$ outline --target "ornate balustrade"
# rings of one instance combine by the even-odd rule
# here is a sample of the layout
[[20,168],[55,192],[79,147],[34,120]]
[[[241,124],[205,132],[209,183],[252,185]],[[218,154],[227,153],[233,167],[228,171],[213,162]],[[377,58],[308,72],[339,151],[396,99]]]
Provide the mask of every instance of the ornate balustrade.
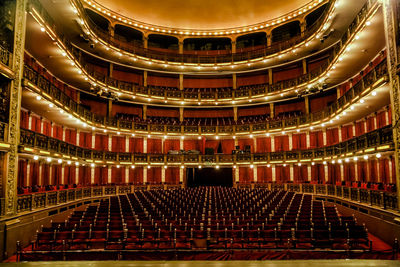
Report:
[[143,42],[138,41],[132,42],[128,42],[116,35],[111,35],[110,32],[103,29],[96,25],[86,13],[85,9],[80,1],[76,0],[74,3],[94,34],[99,38],[110,45],[123,51],[150,59],[168,62],[190,63],[194,64],[211,63],[224,63],[248,60],[267,56],[289,49],[298,44],[305,41],[319,30],[323,23],[327,19],[327,15],[331,10],[333,6],[333,1],[331,1],[327,4],[329,5],[316,21],[302,32],[288,40],[277,42],[273,42],[272,44],[233,53],[229,50],[210,51],[210,54],[196,54],[196,51],[184,51],[184,53],[179,53],[173,50],[167,51],[160,51],[143,47]]
[[[72,45],[64,36],[62,33],[58,33],[53,21],[46,11],[37,0],[32,0],[33,6],[39,13],[59,37],[65,46],[79,63],[86,71],[91,76],[101,84],[110,88],[118,89],[136,94],[169,98],[174,98],[190,100],[197,99],[198,102],[202,99],[210,99],[210,93],[192,93],[178,90],[175,88],[167,88],[167,90],[162,90],[152,87],[143,87],[136,84],[117,80],[95,71],[93,67],[89,66],[81,55],[81,50]],[[245,88],[229,91],[233,99],[244,97],[256,96],[259,95],[260,97],[266,94],[279,91],[301,85],[303,85],[319,76],[326,71],[332,61],[337,55],[357,28],[360,22],[364,19],[370,9],[377,0],[371,0],[366,2],[362,9],[355,18],[347,31],[343,36],[340,41],[333,46],[330,58],[319,68],[299,77],[260,87],[256,86],[252,88]],[[218,91],[211,94],[211,99],[219,99],[230,98],[227,93]],[[184,56],[179,54],[179,57]]]
[[177,163],[196,163],[200,164],[239,163],[259,163],[273,161],[312,160],[316,158],[327,158],[352,153],[359,152],[368,149],[380,147],[379,151],[385,151],[392,150],[394,146],[392,135],[392,128],[389,126],[382,128],[348,140],[335,145],[312,149],[293,151],[245,154],[234,154],[230,155],[224,154],[209,155],[187,154],[180,154],[176,155],[170,154],[142,154],[124,153],[100,151],[79,147],[48,136],[21,128],[20,137],[21,152],[25,148],[34,148],[51,152],[52,153],[59,153],[65,156],[75,157],[81,160],[98,161],[98,160],[105,161],[145,164],[158,163],[162,164]]
[[139,131],[146,132],[183,134],[187,133],[210,134],[231,134],[245,132],[259,132],[290,127],[295,127],[323,119],[328,117],[353,101],[353,99],[361,95],[365,90],[373,85],[379,80],[387,80],[387,65],[386,60],[383,60],[342,96],[336,101],[321,111],[281,120],[272,120],[264,122],[252,124],[217,126],[191,126],[169,125],[159,125],[149,124],[145,122],[136,122],[104,117],[93,113],[76,102],[71,98],[61,91],[52,83],[42,75],[26,65],[24,69],[24,85],[28,87],[39,89],[44,98],[49,96],[61,103],[72,112],[76,113],[83,118],[92,123],[101,126],[116,127],[120,129]]

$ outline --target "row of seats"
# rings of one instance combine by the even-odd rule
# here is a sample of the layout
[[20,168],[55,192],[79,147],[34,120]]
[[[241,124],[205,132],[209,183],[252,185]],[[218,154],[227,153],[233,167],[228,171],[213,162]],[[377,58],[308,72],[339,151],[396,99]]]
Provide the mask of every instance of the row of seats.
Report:
[[313,200],[311,195],[307,195],[284,191],[270,191],[263,189],[242,189],[211,187],[202,187],[186,189],[139,191],[130,194],[111,197],[95,205],[89,205],[85,211],[76,211],[64,222],[53,222],[51,226],[41,229],[33,246],[34,251],[66,249],[131,249],[135,250],[160,249],[249,249],[272,248],[319,249],[324,248],[369,249],[371,244],[365,227],[358,225],[353,217],[340,216],[334,206],[326,206],[324,202]]

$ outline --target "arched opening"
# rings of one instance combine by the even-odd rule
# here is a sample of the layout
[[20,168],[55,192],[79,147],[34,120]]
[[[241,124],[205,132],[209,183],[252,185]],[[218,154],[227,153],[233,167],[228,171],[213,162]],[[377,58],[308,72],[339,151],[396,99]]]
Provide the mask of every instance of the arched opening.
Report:
[[267,39],[266,34],[265,32],[256,32],[258,33],[253,33],[245,35],[239,36],[237,39],[236,44],[236,48],[238,49],[242,49],[246,48],[259,46],[264,45],[267,43]]
[[157,48],[173,50],[178,50],[179,48],[179,42],[177,38],[172,36],[156,34],[150,34],[148,38],[148,47],[151,48]]
[[310,27],[312,25],[321,18],[321,16],[326,9],[328,5],[326,4],[313,11],[309,14],[307,15],[305,19],[306,21],[306,27]]
[[142,45],[143,43],[143,33],[137,30],[123,25],[117,24],[116,26],[115,24],[114,34],[116,38],[121,39],[128,42],[132,42],[136,44]]
[[108,31],[109,29],[109,21],[104,17],[93,11],[89,9],[85,9],[86,13],[92,22],[96,25],[101,29],[104,31]]
[[301,30],[300,29],[300,22],[298,21],[294,21],[278,27],[272,30],[272,42],[278,42],[285,41],[294,37],[298,35],[300,35]]

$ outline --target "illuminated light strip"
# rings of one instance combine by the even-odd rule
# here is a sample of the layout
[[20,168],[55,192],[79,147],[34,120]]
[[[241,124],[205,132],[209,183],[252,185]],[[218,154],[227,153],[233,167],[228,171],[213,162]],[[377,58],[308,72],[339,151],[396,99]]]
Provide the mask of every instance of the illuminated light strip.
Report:
[[385,146],[381,146],[377,147],[377,151],[378,150],[390,149],[390,145],[383,145]]
[[40,150],[39,152],[43,154],[49,155],[50,153],[51,152],[45,151]]
[[73,160],[78,160],[78,158],[76,157],[72,157]]
[[93,162],[98,163],[102,163],[104,162],[100,160],[96,160]]
[[121,165],[129,165],[127,164],[131,165],[133,163],[129,162],[120,162]]
[[285,161],[285,163],[295,163],[299,161],[296,160],[289,160]]
[[63,155],[61,156],[64,158],[68,158],[69,160],[70,156],[64,155]]
[[270,161],[271,164],[282,163],[284,162],[282,161]]
[[351,152],[347,153],[344,155],[349,156],[353,155],[353,152]]
[[4,143],[0,143],[0,147],[6,148],[10,148],[10,144]]
[[[312,160],[310,159],[304,159],[300,160],[300,162],[309,162]],[[315,158],[314,160],[316,160]]]
[[[35,151],[34,150],[34,149],[26,147],[25,146],[23,150],[31,152]],[[0,144],[1,146],[1,142]]]
[[375,148],[367,148],[369,149],[365,149],[364,152],[370,152],[375,151]]
[[114,164],[116,162],[110,161],[106,161],[107,164]]

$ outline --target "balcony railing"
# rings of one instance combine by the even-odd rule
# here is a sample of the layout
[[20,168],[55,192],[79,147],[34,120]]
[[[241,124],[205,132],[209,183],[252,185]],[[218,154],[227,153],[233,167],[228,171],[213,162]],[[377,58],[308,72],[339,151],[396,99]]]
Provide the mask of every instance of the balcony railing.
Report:
[[21,129],[20,138],[20,145],[24,147],[35,148],[53,153],[59,153],[65,156],[75,157],[82,160],[122,162],[136,164],[144,164],[157,163],[161,164],[182,163],[212,164],[225,163],[263,163],[271,161],[302,160],[338,156],[359,151],[370,148],[383,147],[381,151],[393,150],[393,141],[392,128],[389,126],[382,128],[348,140],[336,145],[328,146],[319,148],[295,151],[288,151],[263,153],[223,155],[173,154],[145,154],[123,153],[92,150],[73,145],[51,137],[28,130]]
[[7,50],[7,49],[2,46],[0,46],[0,62],[10,68],[12,67],[12,53]]
[[[292,48],[295,45],[305,40],[313,34],[321,25],[324,20],[319,19],[303,33],[303,34],[285,42],[273,44],[257,50],[236,53],[232,54],[205,56],[162,52],[149,49],[145,49],[139,45],[133,45],[130,43],[125,43],[113,37],[107,32],[99,28],[85,16],[85,19],[89,24],[92,30],[96,32],[100,38],[118,48],[125,51],[151,59],[160,60],[164,62],[169,61],[185,63],[223,63],[241,61],[250,59],[263,57],[275,53]],[[343,44],[356,29],[359,24],[365,17],[370,9],[374,5],[377,0],[368,0],[365,4],[355,18],[342,38],[341,42],[336,45],[334,51],[338,52]],[[63,33],[56,28],[54,21],[38,0],[32,0],[31,3],[40,15],[58,36],[69,50],[74,46],[66,39]],[[77,6],[81,10],[81,14],[86,14],[82,5],[79,1],[74,1]],[[331,8],[325,10],[322,16],[326,16],[326,14]]]
[[331,1],[327,4],[329,5],[316,21],[301,33],[290,39],[280,42],[273,42],[270,46],[266,45],[256,49],[247,51],[232,53],[232,51],[226,50],[220,50],[215,55],[215,51],[209,51],[214,53],[209,55],[199,55],[195,54],[195,51],[186,51],[183,53],[179,53],[172,50],[170,51],[159,51],[149,48],[144,48],[142,42],[128,42],[117,36],[112,36],[109,31],[104,30],[91,20],[80,1],[76,0],[74,2],[80,11],[80,13],[96,36],[112,46],[135,55],[141,56],[150,59],[159,60],[167,62],[174,62],[198,64],[205,63],[223,63],[241,61],[264,57],[273,54],[289,49],[298,44],[306,40],[311,36],[316,33],[326,19],[328,13],[333,5],[333,1]]
[[[22,195],[18,195],[17,206],[18,213],[53,207],[59,205],[70,203],[81,200],[99,197],[105,197],[122,194],[131,193],[137,190],[147,190],[174,189],[181,188],[181,185],[146,185],[113,185],[76,188],[55,191],[51,191]],[[331,196],[346,200],[368,205],[389,210],[398,211],[397,201],[397,197],[396,193],[367,189],[353,188],[342,186],[315,184],[274,184],[276,183],[260,184],[238,184],[238,188],[247,188],[251,187],[258,188],[263,188],[271,190],[285,190],[303,193],[308,193],[326,196]]]
[[261,132],[288,127],[298,126],[327,118],[345,106],[353,101],[353,99],[361,95],[366,89],[372,87],[379,79],[387,80],[387,64],[385,59],[371,70],[339,99],[321,111],[281,120],[274,120],[252,124],[217,126],[194,126],[172,125],[151,125],[145,122],[135,122],[110,118],[95,114],[76,102],[57,87],[46,78],[28,66],[24,66],[24,84],[29,86],[29,82],[38,88],[45,99],[49,95],[71,111],[76,113],[83,118],[95,125],[115,127],[124,130],[143,132],[181,134],[190,133],[205,134],[209,133],[216,134],[230,134],[248,132]]

